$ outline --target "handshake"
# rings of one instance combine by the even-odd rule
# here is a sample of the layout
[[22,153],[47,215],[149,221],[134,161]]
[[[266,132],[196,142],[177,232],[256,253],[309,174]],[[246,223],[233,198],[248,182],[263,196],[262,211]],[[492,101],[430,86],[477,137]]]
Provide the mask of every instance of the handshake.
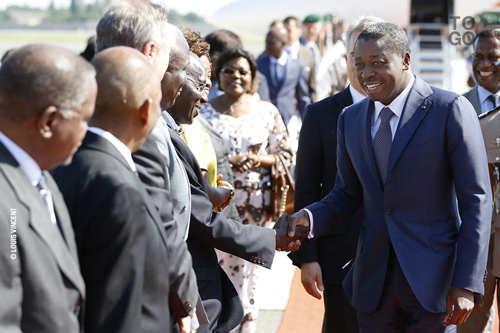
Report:
[[302,241],[308,238],[308,236],[310,229],[309,227],[310,223],[308,214],[304,211],[300,211],[291,216],[285,213],[278,219],[273,228],[276,234],[276,250],[281,251],[294,251],[299,249]]

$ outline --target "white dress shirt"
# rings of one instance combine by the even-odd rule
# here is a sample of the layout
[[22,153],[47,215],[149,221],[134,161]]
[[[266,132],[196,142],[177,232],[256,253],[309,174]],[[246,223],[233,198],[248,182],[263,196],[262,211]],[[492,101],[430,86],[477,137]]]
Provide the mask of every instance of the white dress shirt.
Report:
[[135,164],[132,158],[132,155],[130,150],[126,145],[113,135],[109,132],[97,127],[88,127],[88,131],[102,137],[110,142],[120,153],[124,157],[133,172],[137,173],[137,169]]
[[[271,77],[275,86],[278,86],[278,82],[274,82],[277,77],[278,81],[280,78],[284,78],[285,76],[285,70],[288,58],[288,54],[287,52],[283,52],[280,58],[278,59],[272,56],[268,57],[270,58],[270,69]],[[274,74],[277,74],[276,69],[278,63],[281,67],[282,72],[281,72],[276,78]]]
[[[493,102],[488,99],[488,98],[492,93],[487,90],[483,87],[478,85],[478,96],[481,107],[481,112],[484,113],[489,111],[493,109],[494,107]],[[499,91],[495,93],[495,94],[500,96],[500,91]]]
[[[385,105],[378,101],[374,102],[374,113],[373,113],[371,130],[372,146],[373,144],[373,140],[381,122],[380,114],[383,107],[389,107],[395,115],[391,118],[390,123],[393,140],[394,139],[398,124],[400,119],[411,89],[416,78],[412,75],[411,80],[402,93],[395,98],[389,105]],[[308,237],[310,239],[314,238],[314,228],[313,215],[309,209],[305,208],[303,210],[307,212],[310,222],[310,231]]]
[[4,134],[0,130],[0,141],[6,148],[11,154],[18,163],[23,171],[25,172],[32,185],[36,188],[40,180],[42,175],[42,171],[36,161],[20,147]]
[[298,59],[298,56],[300,48],[300,43],[301,42],[297,41],[292,45],[285,45],[285,49],[288,53],[292,59]]
[[354,104],[368,97],[364,95],[359,92],[354,88],[353,87],[351,83],[349,86],[349,91],[350,91],[353,102],[353,104]]

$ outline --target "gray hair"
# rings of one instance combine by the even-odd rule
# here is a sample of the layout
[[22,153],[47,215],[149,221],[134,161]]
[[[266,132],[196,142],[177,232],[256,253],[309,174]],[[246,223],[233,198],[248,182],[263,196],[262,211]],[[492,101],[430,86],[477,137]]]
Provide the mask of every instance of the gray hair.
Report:
[[359,40],[363,39],[364,41],[373,40],[379,40],[383,43],[383,47],[403,56],[407,53],[411,53],[411,51],[408,37],[405,31],[399,26],[393,23],[385,22],[379,22],[371,25],[366,28],[359,34],[358,39]]
[[96,52],[115,46],[128,46],[141,51],[144,45],[150,41],[154,41],[160,49],[166,42],[168,38],[167,20],[168,16],[168,11],[163,5],[151,2],[147,0],[123,0],[116,4],[109,7],[100,20],[96,29]]
[[0,114],[14,122],[23,121],[38,114],[47,107],[55,106],[65,118],[71,118],[74,110],[79,110],[88,97],[88,79],[96,74],[92,65],[83,58],[67,50],[54,46],[34,44],[22,47],[13,51],[5,60],[0,68]]
[[349,45],[351,37],[353,33],[359,33],[372,24],[382,22],[384,22],[384,20],[380,18],[373,16],[360,16],[354,21],[350,24],[346,32],[346,49],[349,50],[350,45]]

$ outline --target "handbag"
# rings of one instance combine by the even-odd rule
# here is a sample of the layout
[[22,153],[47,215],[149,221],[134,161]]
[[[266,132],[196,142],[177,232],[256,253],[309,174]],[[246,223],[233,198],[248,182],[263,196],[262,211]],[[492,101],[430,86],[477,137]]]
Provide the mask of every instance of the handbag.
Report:
[[284,213],[291,215],[293,214],[295,187],[295,182],[287,166],[283,157],[280,153],[274,153],[275,162],[272,174],[272,194],[271,198],[272,210],[272,216],[275,221]]

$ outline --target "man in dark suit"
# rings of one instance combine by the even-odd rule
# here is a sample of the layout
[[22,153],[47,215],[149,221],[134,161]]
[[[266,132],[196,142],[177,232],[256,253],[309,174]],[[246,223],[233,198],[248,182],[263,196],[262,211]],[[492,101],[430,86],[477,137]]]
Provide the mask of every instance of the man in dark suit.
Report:
[[[164,155],[160,150],[167,146],[160,146],[153,138],[148,138],[141,150],[145,151],[142,161],[153,161],[143,164],[135,159],[140,178],[145,184],[152,201],[159,211],[168,238],[170,275],[170,308],[174,320],[180,323],[180,329],[189,332],[190,317],[194,310],[192,305],[197,303],[199,298],[196,288],[196,277],[192,268],[190,256],[183,238],[187,232],[182,228],[188,226],[188,218],[181,213],[189,207],[184,203],[188,200],[189,187],[180,160],[176,165],[171,165],[168,156],[172,157],[176,154]],[[158,80],[169,79],[174,83],[168,92],[166,101],[169,106],[186,80],[184,71],[187,64],[187,46],[183,49],[178,37],[180,31],[167,23],[167,12],[165,8],[148,2],[124,0],[110,7],[100,20],[96,30],[96,48],[98,52],[110,47],[118,45],[131,46],[144,54],[156,70]],[[169,55],[174,48],[180,52],[173,56],[171,67],[169,63]],[[139,34],[140,28],[150,29],[150,34]],[[168,137],[163,142],[170,142],[171,153],[174,149]],[[175,177],[168,177],[171,172],[175,172]],[[138,33],[132,35],[131,31]],[[182,58],[184,50],[186,55]],[[176,201],[179,197],[183,200]],[[180,221],[186,221],[183,225]],[[175,191],[170,190],[175,187]],[[149,181],[153,182],[152,186]]]
[[312,102],[316,102],[316,68],[313,50],[300,43],[300,37],[302,34],[302,30],[299,26],[299,21],[296,17],[290,16],[284,19],[283,24],[288,33],[288,38],[287,45],[285,45],[285,49],[292,59],[299,59],[303,61],[308,78],[309,94]]
[[[383,21],[374,17],[365,17],[351,23],[346,33],[348,54],[346,58],[348,75],[351,83],[344,91],[308,106],[308,110],[302,127],[297,158],[297,174],[294,210],[298,211],[310,204],[320,200],[328,194],[334,187],[337,168],[336,148],[337,140],[337,123],[339,115],[344,108],[362,100],[367,96],[355,76],[354,59],[354,46],[359,33],[371,24]],[[346,265],[355,257],[357,242],[362,221],[362,212],[358,212],[343,228],[339,228],[333,235],[304,243],[298,251],[292,252],[289,256],[295,265],[301,267],[301,279],[306,291],[313,296],[320,299],[317,289],[324,290],[325,312],[323,326],[323,332],[359,332],[356,311],[349,303],[342,288],[342,283],[350,267]]]
[[473,76],[477,85],[464,95],[472,104],[478,115],[490,111],[499,105],[500,91],[500,71],[496,65],[500,56],[500,41],[494,37],[491,30],[484,30],[477,34],[473,44],[474,48],[472,67]]
[[2,196],[0,203],[0,296],[0,332],[76,333],[81,331],[79,313],[85,298],[85,286],[79,268],[73,230],[67,209],[60,192],[47,170],[69,161],[83,138],[87,129],[86,121],[93,113],[97,90],[94,68],[83,59],[66,50],[57,47],[44,45],[29,45],[11,52],[5,59],[0,69],[0,189]]
[[159,105],[161,93],[160,82],[153,79],[157,73],[140,52],[128,47],[114,47],[98,53],[92,62],[97,72],[98,93],[95,112],[89,123],[88,133],[70,165],[54,170],[54,177],[62,192],[72,219],[82,272],[87,286],[87,302],[85,312],[85,332],[170,332],[171,326],[168,303],[169,285],[169,258],[165,235],[159,215],[137,175],[131,154],[141,146],[149,135],[161,112]]
[[[494,37],[492,30],[483,30],[477,34],[476,38],[473,44],[474,48],[472,67],[474,79],[478,83],[473,89],[464,95],[471,103],[474,107],[478,115],[483,114],[492,110],[498,106],[498,100],[500,96],[500,71],[496,64],[500,58],[500,41]],[[465,324],[460,326],[457,330],[459,333],[492,332],[494,323],[495,313],[494,298],[495,300],[495,291],[499,280],[493,273],[494,247],[495,237],[494,216],[492,219],[492,231],[488,256],[488,266],[485,284],[485,293],[482,299],[483,306],[475,308],[468,320]],[[492,139],[498,138],[498,130],[492,131],[482,131],[486,142],[491,145]]]
[[[307,106],[311,101],[309,94],[307,75],[304,63],[300,60],[290,58],[284,50],[285,45],[288,39],[287,32],[284,28],[272,27],[268,33],[266,39],[266,54],[259,58],[257,61],[259,71],[265,76],[268,84],[270,101],[277,107],[286,125],[288,129],[292,117],[298,115],[302,120],[305,115]],[[264,95],[259,91],[262,100],[267,100]]]
[[[207,185],[195,157],[178,133],[179,124],[190,124],[197,113],[200,106],[198,102],[203,96],[203,86],[205,82],[205,68],[200,59],[192,56],[187,70],[188,80],[182,89],[181,95],[175,105],[161,115],[167,124],[172,141],[189,177],[191,192],[191,224],[187,241],[188,247],[193,259],[193,266],[197,277],[198,289],[211,324],[199,326],[198,332],[229,332],[240,323],[243,317],[243,309],[237,293],[228,277],[219,265],[214,248],[234,255],[270,269],[274,256],[275,248],[286,248],[288,244],[288,236],[281,231],[276,233],[272,230],[243,224],[226,218],[223,213],[212,212],[212,204],[209,199]],[[190,107],[178,107],[179,100]]]
[[289,219],[291,231],[297,225],[310,225],[314,238],[331,234],[363,206],[364,218],[357,249],[356,258],[343,284],[348,300],[358,311],[358,320],[361,332],[391,332],[414,331],[437,332],[452,331],[466,320],[474,306],[474,292],[483,293],[483,280],[486,264],[491,212],[491,195],[484,147],[476,114],[467,100],[453,93],[431,87],[412,74],[410,67],[410,49],[407,34],[398,26],[391,23],[375,23],[363,30],[358,37],[354,50],[356,75],[369,98],[346,109],[339,117],[337,144],[337,177],[334,189],[321,201],[308,206]]

